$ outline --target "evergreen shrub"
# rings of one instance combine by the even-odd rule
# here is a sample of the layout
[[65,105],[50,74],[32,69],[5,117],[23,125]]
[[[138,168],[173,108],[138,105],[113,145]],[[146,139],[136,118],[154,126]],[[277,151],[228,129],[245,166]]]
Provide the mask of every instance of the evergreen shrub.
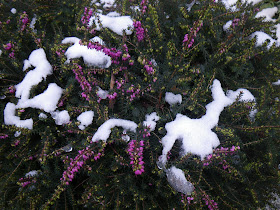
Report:
[[[2,126],[0,134],[0,209],[175,209],[249,209],[264,208],[270,199],[271,193],[279,193],[280,110],[279,95],[279,86],[274,84],[280,77],[280,47],[267,41],[257,46],[258,38],[250,36],[257,31],[263,32],[278,40],[273,28],[279,22],[278,13],[274,16],[275,22],[255,17],[261,7],[279,6],[276,1],[265,1],[254,5],[237,2],[236,10],[226,9],[221,1],[203,0],[198,1],[184,0],[116,0],[112,7],[104,1],[13,0],[0,2],[0,37],[1,109],[0,118]],[[184,141],[191,136],[179,136],[167,156],[168,161],[161,161],[164,141],[170,135],[167,124],[174,121],[181,114],[191,119],[201,119],[215,99],[213,90],[219,82],[224,93],[244,88],[230,104],[226,105],[217,116],[219,120],[208,132],[218,137],[220,144],[213,147],[205,157],[182,150]],[[31,55],[36,49],[40,49],[34,62],[40,65],[44,62],[44,53],[53,70],[38,82],[31,81],[30,89],[23,87],[30,100],[49,88],[51,83],[56,88],[52,98],[42,101],[42,108],[59,94],[55,109],[40,108],[16,105],[24,99],[15,96],[19,91],[19,85],[36,66],[29,66]],[[90,17],[100,13],[101,8],[104,16],[116,11],[122,16],[130,16],[133,24],[121,34],[117,34],[108,27],[102,26],[100,18],[89,27]],[[98,51],[110,57],[110,61],[106,60],[98,65],[92,64],[85,58],[65,53],[74,46],[87,46],[86,52]],[[33,120],[32,128],[4,121],[5,116],[14,114],[7,109],[16,106],[13,120]],[[170,105],[166,97],[168,91],[178,95],[179,100]],[[204,125],[200,128],[195,128],[193,145],[197,144]],[[255,100],[241,100],[245,89],[254,96]],[[89,119],[82,123],[79,116],[86,112]],[[222,27],[229,21],[233,21],[226,31]],[[182,172],[185,178],[178,179],[177,175]],[[205,142],[210,142],[212,137],[206,136]],[[98,39],[90,40],[97,35],[103,42]],[[185,185],[191,186],[184,192]]]

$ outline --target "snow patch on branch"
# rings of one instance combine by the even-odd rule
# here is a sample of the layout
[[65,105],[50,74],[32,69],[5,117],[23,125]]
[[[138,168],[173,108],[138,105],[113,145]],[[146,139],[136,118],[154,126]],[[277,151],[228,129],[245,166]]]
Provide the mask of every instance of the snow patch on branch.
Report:
[[137,125],[135,122],[127,120],[121,119],[109,119],[100,126],[97,131],[92,138],[92,142],[96,142],[97,141],[102,140],[106,142],[109,137],[111,133],[111,129],[115,127],[121,127],[125,130],[127,131],[128,130],[134,132],[136,132]]
[[19,100],[18,104],[17,104],[16,108],[26,108],[28,107],[41,109],[48,113],[53,111],[58,107],[56,106],[63,92],[63,89],[58,86],[58,85],[54,83],[50,83],[48,86],[48,88],[42,93],[38,95],[31,99],[23,100]]
[[176,95],[171,92],[166,92],[165,97],[165,101],[172,106],[178,103],[181,104],[182,102],[182,95],[180,94],[176,94]]
[[47,61],[46,55],[43,49],[38,49],[36,50],[35,50],[30,54],[29,59],[24,61],[24,66],[23,70],[25,70],[30,67],[31,67],[31,65],[35,67],[36,68],[32,70],[27,73],[24,78],[23,81],[15,86],[16,90],[16,97],[23,101],[27,100],[29,97],[30,91],[32,87],[38,84],[44,79],[46,79],[47,76],[52,74],[52,68],[51,64]]
[[4,123],[7,125],[16,125],[14,126],[23,128],[32,129],[33,127],[33,120],[31,119],[24,120],[20,120],[20,117],[19,117],[15,115],[16,109],[16,105],[12,103],[8,102],[10,103],[7,103],[5,108],[4,111]]
[[68,37],[62,40],[62,44],[67,44],[71,43],[75,44],[68,48],[65,54],[67,58],[67,59],[66,63],[70,63],[70,59],[73,59],[82,57],[86,65],[91,66],[96,66],[102,68],[108,68],[111,64],[111,57],[107,55],[102,51],[99,51],[95,49],[90,49],[86,46],[80,44],[80,40],[76,37]]
[[92,123],[94,115],[94,112],[92,111],[87,111],[82,113],[77,117],[78,122],[79,120],[80,122],[79,129],[83,130]]
[[162,143],[163,147],[162,155],[159,160],[165,165],[167,158],[167,154],[172,148],[176,140],[182,140],[182,144],[183,154],[187,154],[189,152],[199,156],[203,159],[207,155],[212,153],[213,148],[215,148],[220,144],[219,140],[217,136],[211,129],[215,127],[218,123],[220,113],[223,111],[224,107],[228,106],[232,104],[232,100],[225,96],[220,83],[218,80],[214,80],[211,90],[212,90],[212,96],[214,100],[206,106],[206,114],[202,118],[198,119],[192,119],[186,116],[181,114],[177,114],[175,120],[166,124],[165,126],[167,133],[162,139]]
[[94,22],[95,26],[95,30],[99,31],[102,27],[107,28],[108,28],[114,32],[115,33],[121,36],[122,36],[124,32],[127,35],[131,35],[133,31],[133,21],[131,17],[129,16],[116,16],[114,17],[106,15],[98,14],[96,15],[91,17],[88,25],[90,28],[93,24]]
[[156,126],[156,121],[160,120],[159,119],[159,117],[156,112],[154,112],[149,115],[144,116],[146,117],[146,119],[143,123],[143,125],[149,128],[151,130],[149,131],[154,131]]

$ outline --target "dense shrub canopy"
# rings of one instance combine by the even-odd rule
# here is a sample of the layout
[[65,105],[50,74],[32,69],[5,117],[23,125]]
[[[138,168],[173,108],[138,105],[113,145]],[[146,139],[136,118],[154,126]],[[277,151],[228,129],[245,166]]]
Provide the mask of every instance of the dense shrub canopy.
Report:
[[[181,209],[185,208],[196,209],[236,209],[264,207],[269,201],[273,192],[279,193],[279,155],[280,117],[279,88],[280,40],[279,3],[275,1],[253,1],[249,4],[244,1],[237,1],[235,6],[224,5],[229,1],[217,1],[203,0],[199,1],[179,0],[162,1],[152,0],[81,1],[33,0],[20,1],[15,0],[0,2],[0,49],[1,109],[0,118],[2,126],[0,134],[0,205],[2,209],[94,208],[107,209]],[[259,14],[263,11],[267,11],[264,16]]]

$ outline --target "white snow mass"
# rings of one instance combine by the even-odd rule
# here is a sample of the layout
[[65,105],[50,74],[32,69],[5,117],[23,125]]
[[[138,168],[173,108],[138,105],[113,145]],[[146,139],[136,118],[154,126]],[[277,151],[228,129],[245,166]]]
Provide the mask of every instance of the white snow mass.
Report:
[[83,130],[92,123],[94,115],[94,112],[92,111],[87,111],[82,113],[77,117],[78,122],[79,120],[80,122],[79,129]]
[[254,104],[251,111],[249,115],[251,120],[254,120],[254,118],[257,112],[257,109],[255,107],[256,103],[256,99],[255,98],[252,94],[251,92],[246,89],[241,88],[235,91],[233,91],[231,90],[227,91],[227,97],[229,97],[232,101],[233,103],[240,95],[239,101],[242,102],[254,102]]
[[121,119],[109,119],[100,126],[97,131],[92,138],[92,142],[95,142],[101,140],[106,141],[109,137],[111,133],[111,129],[115,127],[121,127],[125,130],[129,130],[133,132],[136,132],[137,125],[135,122],[127,120]]
[[26,101],[29,97],[30,91],[32,87],[38,84],[44,79],[46,79],[47,75],[53,74],[52,73],[52,68],[51,64],[47,61],[46,55],[43,49],[39,49],[35,50],[30,54],[29,59],[25,61],[24,66],[24,70],[25,70],[32,65],[36,68],[32,70],[27,73],[24,78],[23,81],[15,86],[16,90],[15,94],[18,99],[19,97],[21,101]]
[[[94,22],[96,27],[95,30],[101,30],[101,27],[108,28],[114,32],[115,33],[122,36],[123,35],[123,31],[126,35],[131,35],[133,31],[133,21],[130,16],[121,16],[113,17],[105,15],[99,14],[96,16],[92,16],[90,19],[88,26],[91,27]],[[101,25],[99,23],[100,21]]]
[[272,19],[275,15],[277,13],[278,9],[277,7],[272,7],[274,8],[266,8],[256,14],[255,18],[265,17],[264,21],[266,22],[269,21],[275,22],[276,20],[277,19]]
[[276,85],[280,85],[280,78],[277,82],[274,82],[271,84]]
[[41,109],[48,113],[53,111],[58,107],[56,106],[63,92],[63,89],[58,86],[58,85],[54,83],[50,83],[48,86],[48,88],[42,93],[38,95],[31,99],[23,100],[19,100],[19,101],[16,107],[19,108],[25,108],[29,107]]
[[170,167],[172,168],[166,170],[167,179],[169,183],[175,190],[184,194],[189,195],[193,192],[194,188],[194,186],[188,181],[187,180],[184,173],[181,169],[177,168],[174,166]]
[[70,122],[70,117],[68,113],[68,111],[64,110],[62,111],[56,111],[51,113],[52,117],[55,121],[55,122],[57,125],[61,125],[66,124]]
[[251,39],[255,37],[256,37],[256,46],[259,47],[257,46],[262,46],[265,42],[266,41],[268,40],[269,42],[268,46],[267,44],[267,49],[271,49],[269,48],[273,46],[272,45],[276,42],[276,46],[279,46],[280,44],[279,44],[280,42],[278,42],[270,36],[269,35],[265,33],[260,31],[257,31],[253,33],[250,37]]
[[24,120],[20,120],[20,117],[16,116],[15,115],[16,109],[16,105],[12,103],[8,102],[10,103],[7,103],[5,108],[4,111],[4,124],[9,125],[16,125],[14,126],[24,128],[31,129],[33,128],[33,120],[31,119]]
[[74,43],[75,44],[70,47],[69,47],[65,53],[67,59],[66,63],[69,63],[71,58],[72,59],[78,58],[82,57],[85,63],[89,66],[95,66],[103,68],[108,68],[111,64],[111,57],[107,55],[102,51],[98,51],[95,49],[90,49],[86,46],[84,45],[80,45],[80,39],[79,39],[75,37],[66,37],[62,42],[62,44]]
[[176,95],[171,92],[166,92],[165,97],[165,101],[171,105],[169,106],[172,106],[178,103],[181,104],[182,102],[182,98],[181,94],[176,94]]
[[14,8],[12,8],[11,11],[11,13],[16,14],[17,10]]
[[159,117],[156,112],[154,112],[149,115],[144,116],[146,117],[146,119],[143,123],[144,126],[149,127],[150,131],[154,131],[156,126],[156,121],[160,120],[159,119]]

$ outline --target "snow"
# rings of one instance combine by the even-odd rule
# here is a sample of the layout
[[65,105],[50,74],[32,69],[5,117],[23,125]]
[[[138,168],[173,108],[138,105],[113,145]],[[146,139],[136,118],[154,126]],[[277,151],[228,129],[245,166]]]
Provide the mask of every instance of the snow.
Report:
[[16,138],[20,136],[21,135],[21,131],[16,131],[14,135],[15,138],[16,136]]
[[276,85],[280,85],[280,78],[277,82],[274,82],[271,84]]
[[100,37],[96,36],[95,37],[89,40],[89,41],[98,43],[102,45],[105,45],[105,43]]
[[100,3],[105,5],[102,7],[104,8],[108,8],[113,6],[115,2],[115,0],[100,0]]
[[[42,93],[30,99],[29,100],[30,91],[34,85],[38,85],[44,78],[45,80],[48,75],[52,74],[52,67],[48,61],[45,53],[43,49],[37,49],[30,54],[29,59],[24,61],[23,71],[33,66],[36,67],[27,73],[21,83],[20,83],[15,86],[16,90],[15,96],[19,98],[17,105],[10,103],[7,104],[4,111],[4,121],[6,125],[14,125],[20,127],[31,129],[33,128],[33,119],[21,120],[17,115],[15,117],[16,109],[23,108],[28,108],[28,107],[40,109],[46,112],[56,113],[53,114],[57,124],[62,124],[67,123],[70,119],[69,115],[64,112],[59,113],[57,112],[52,112],[57,108],[57,104],[64,90],[57,85],[58,84],[52,83],[48,84],[48,88]],[[38,118],[46,118],[41,113]]]
[[11,13],[16,14],[17,10],[14,8],[12,8],[11,11]]
[[38,171],[37,170],[33,170],[25,174],[25,177],[33,177],[38,175]]
[[255,108],[256,104],[256,100],[254,96],[253,96],[251,92],[246,89],[241,88],[235,91],[233,91],[231,90],[227,91],[227,97],[231,99],[233,103],[238,97],[240,97],[238,101],[241,102],[254,102],[254,104],[251,111],[250,110],[249,118],[250,116],[251,120],[254,120],[254,118],[257,112],[257,109]]
[[35,23],[36,25],[37,17],[35,13],[34,16],[31,21],[30,24],[30,26],[29,26],[32,30],[32,31],[36,33],[37,32],[35,28]]
[[2,50],[0,50],[0,57],[2,53]]
[[15,116],[16,109],[16,105],[10,102],[8,102],[4,110],[4,124],[7,125],[16,125],[14,126],[24,128],[31,129],[33,128],[33,121],[32,119],[20,120],[21,119],[17,116]]
[[256,14],[255,18],[265,17],[264,21],[266,22],[269,21],[275,22],[276,20],[277,19],[272,19],[275,15],[277,13],[278,9],[277,7],[272,7],[274,8],[268,8],[264,9]]
[[94,115],[94,112],[92,111],[87,111],[82,113],[77,117],[78,122],[79,120],[80,122],[79,129],[83,130],[92,123]]
[[269,35],[265,33],[260,31],[257,31],[253,33],[250,37],[251,39],[255,37],[256,37],[256,45],[257,47],[262,46],[265,42],[267,39],[269,42],[268,46],[267,44],[267,49],[270,49],[275,42],[278,47],[280,42],[278,42],[270,36]]
[[18,104],[17,104],[16,108],[25,108],[29,107],[41,109],[48,113],[53,111],[58,107],[56,106],[63,92],[63,89],[58,86],[58,85],[54,83],[50,83],[48,86],[48,88],[42,93],[38,95],[31,99],[23,100],[19,100]]
[[231,20],[227,22],[223,27],[224,32],[225,31],[228,31],[230,27],[231,26],[233,21]]
[[112,17],[117,17],[121,16],[120,13],[113,11],[115,12],[111,12],[107,14],[107,16]]
[[[107,28],[108,28],[114,32],[115,33],[121,36],[123,35],[123,31],[126,35],[131,35],[133,31],[133,21],[130,16],[122,16],[112,17],[107,15],[97,14],[97,16],[92,16],[90,19],[88,26],[91,27],[93,24],[94,23],[96,27],[95,30],[99,31],[102,27]],[[101,22],[101,26],[100,24]]]
[[53,74],[52,73],[52,68],[51,64],[47,61],[46,55],[43,49],[39,49],[35,50],[30,54],[29,59],[25,61],[24,70],[25,70],[26,66],[30,67],[30,65],[34,66],[35,68],[27,73],[24,78],[23,81],[15,86],[16,90],[16,97],[23,101],[27,100],[29,97],[30,91],[32,87],[38,84],[44,79],[46,79],[47,75]]
[[70,117],[68,113],[68,111],[64,110],[63,111],[59,111],[51,112],[52,118],[56,121],[54,122],[58,125],[61,125],[66,124],[70,122]]
[[156,121],[158,121],[160,119],[156,112],[154,112],[149,115],[144,116],[146,117],[146,119],[143,123],[144,126],[149,127],[150,131],[154,131],[156,126]]
[[171,167],[171,168],[166,171],[167,179],[169,183],[175,190],[184,194],[189,195],[193,192],[194,188],[195,187],[191,184],[193,183],[188,182],[183,171],[181,169],[177,168],[174,166]]
[[224,107],[228,106],[232,104],[232,100],[225,96],[220,83],[218,80],[214,80],[211,90],[212,92],[212,96],[214,100],[206,106],[206,114],[202,118],[198,119],[192,119],[186,116],[181,114],[177,114],[175,120],[166,124],[165,127],[167,133],[162,139],[163,150],[162,151],[162,155],[159,160],[165,165],[167,158],[167,154],[172,148],[174,144],[177,139],[182,141],[182,149],[183,154],[191,153],[200,156],[202,160],[207,155],[212,153],[212,149],[217,147],[220,143],[217,136],[211,129],[215,127],[218,123],[220,113],[223,111]]
[[106,99],[108,95],[109,92],[102,89],[98,86],[98,90],[97,93],[98,97],[102,99]]
[[111,129],[115,127],[121,127],[125,130],[127,131],[128,130],[134,132],[136,132],[137,125],[135,122],[127,120],[121,119],[109,119],[100,126],[92,138],[92,142],[95,142],[101,140],[106,141],[109,137],[111,133]]
[[47,115],[43,113],[40,113],[39,116],[39,118],[44,119],[48,118],[47,117]]
[[165,97],[165,101],[171,105],[169,106],[172,106],[178,103],[181,104],[182,102],[182,96],[180,94],[176,94],[176,95],[171,92],[166,92]]
[[79,39],[75,37],[66,37],[62,42],[62,44],[74,43],[75,44],[70,47],[69,47],[65,53],[67,59],[66,63],[70,63],[70,59],[73,59],[82,57],[86,65],[91,66],[96,66],[102,68],[108,68],[111,64],[111,57],[107,55],[102,51],[98,51],[95,49],[90,49],[86,46],[84,45],[80,45],[80,39]]

